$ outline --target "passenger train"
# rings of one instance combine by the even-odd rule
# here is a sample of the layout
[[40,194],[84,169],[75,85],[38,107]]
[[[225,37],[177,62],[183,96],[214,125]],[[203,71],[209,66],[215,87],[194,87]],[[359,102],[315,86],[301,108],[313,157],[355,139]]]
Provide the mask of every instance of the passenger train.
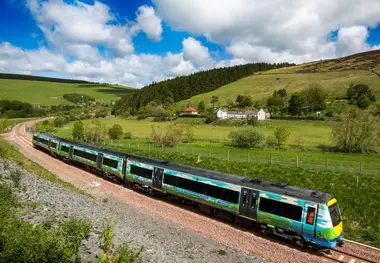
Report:
[[96,173],[109,176],[111,175],[135,187],[159,194],[182,199],[197,205],[200,211],[216,216],[229,221],[239,221],[259,226],[263,232],[277,235],[292,241],[302,246],[309,246],[321,249],[330,249],[343,244],[343,228],[340,210],[336,199],[329,193],[294,187],[286,184],[269,182],[258,179],[246,178],[214,171],[202,169],[134,155],[89,145],[68,140],[44,133],[34,133],[33,138],[33,146],[67,162],[85,165],[90,170]]

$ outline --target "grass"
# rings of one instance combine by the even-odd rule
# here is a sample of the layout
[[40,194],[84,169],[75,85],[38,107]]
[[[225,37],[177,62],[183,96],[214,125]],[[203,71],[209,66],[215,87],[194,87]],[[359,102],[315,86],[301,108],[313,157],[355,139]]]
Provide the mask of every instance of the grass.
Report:
[[[360,70],[351,70],[349,71],[314,73],[270,73],[275,71],[270,71],[261,73],[257,73],[253,75],[221,87],[211,92],[201,94],[194,96],[189,99],[179,102],[184,108],[189,103],[196,107],[201,100],[210,105],[212,96],[218,96],[221,105],[226,105],[229,98],[234,101],[239,94],[246,95],[251,95],[254,101],[265,99],[271,96],[275,90],[286,88],[288,95],[309,87],[310,84],[318,83],[327,90],[330,100],[339,96],[344,96],[348,88],[350,83],[363,83],[368,85],[376,96],[380,98],[380,84],[379,77],[370,71]],[[284,68],[283,70],[294,71],[292,68]]]
[[[194,130],[195,140],[200,141],[224,142],[228,141],[229,132],[241,129],[241,127],[225,127],[221,126],[207,125],[199,121],[199,125],[190,123],[197,121],[193,119],[181,118],[173,122],[152,122],[150,117],[144,120],[138,120],[117,118],[113,118],[101,119],[108,129],[115,124],[118,124],[122,126],[124,132],[131,131],[134,138],[150,138],[151,126],[153,125],[165,129],[174,124],[181,125],[178,123],[183,122],[191,126]],[[289,146],[295,144],[297,137],[301,136],[303,140],[303,146],[316,149],[320,145],[331,145],[330,138],[331,128],[328,122],[320,121],[278,120],[260,121],[257,129],[265,135],[265,136],[272,135],[275,128],[280,126],[288,129],[291,134],[287,144]],[[59,136],[70,137],[72,132],[73,122],[61,128],[57,129],[56,134]]]
[[9,160],[16,163],[32,174],[39,176],[43,178],[48,181],[52,182],[58,185],[66,188],[74,192],[86,195],[90,197],[90,195],[79,189],[75,187],[75,186],[60,179],[55,175],[44,168],[38,164],[24,157],[14,146],[7,143],[4,139],[0,138],[0,156]]
[[122,86],[99,85],[93,84],[77,84],[59,83],[38,81],[16,80],[0,79],[0,98],[8,100],[17,100],[33,104],[52,105],[63,103],[69,104],[70,102],[63,98],[64,93],[78,93],[91,96],[100,101],[107,101],[118,100],[123,95],[132,91],[133,89]]
[[27,121],[34,119],[36,118],[13,118],[11,119],[0,119],[0,133],[3,132],[5,132],[14,125]]

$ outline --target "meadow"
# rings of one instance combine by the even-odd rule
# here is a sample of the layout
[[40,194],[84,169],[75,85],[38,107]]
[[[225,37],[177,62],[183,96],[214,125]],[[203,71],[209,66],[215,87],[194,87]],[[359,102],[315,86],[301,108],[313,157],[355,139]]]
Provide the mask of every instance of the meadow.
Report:
[[[151,128],[153,125],[158,128],[166,129],[174,124],[187,123],[194,129],[195,140],[199,141],[224,142],[228,141],[228,136],[231,131],[242,129],[242,127],[227,127],[223,126],[207,125],[203,123],[203,119],[192,119],[180,118],[175,121],[165,122],[152,122],[152,118],[148,118],[143,120],[127,119],[111,117],[106,119],[101,119],[108,129],[115,124],[121,125],[124,131],[130,131],[135,138],[149,138],[150,136]],[[266,121],[260,121],[256,129],[263,133],[266,136],[272,135],[275,128],[278,127],[284,127],[289,130],[291,134],[286,144],[290,146],[296,144],[297,137],[302,137],[303,146],[309,148],[316,148],[321,145],[331,145],[330,134],[331,136],[331,128],[329,123],[324,121],[315,121],[271,120]],[[57,134],[61,136],[70,136],[73,124],[72,122],[70,124],[57,130]],[[91,120],[87,120],[83,122],[90,121]]]
[[0,79],[0,99],[5,100],[17,100],[33,104],[50,105],[54,105],[62,103],[70,104],[70,102],[63,98],[63,95],[67,93],[78,93],[88,95],[100,101],[105,101],[118,100],[123,95],[133,91],[133,89],[122,86],[103,85],[91,84],[78,84],[37,81],[19,80]]
[[282,71],[294,71],[294,67],[290,67],[266,72],[258,73],[221,87],[211,92],[201,94],[194,96],[189,99],[179,102],[180,105],[185,106],[189,103],[196,107],[200,101],[204,101],[206,104],[210,104],[212,96],[218,96],[220,105],[226,105],[229,99],[235,102],[237,95],[250,95],[254,101],[266,99],[271,96],[275,90],[286,89],[288,94],[298,92],[310,86],[317,83],[327,90],[328,94],[328,99],[334,99],[339,96],[340,97],[345,96],[346,91],[351,83],[355,84],[360,83],[369,85],[375,96],[380,97],[380,80],[379,76],[370,71],[362,70],[354,70],[334,72],[300,73],[274,73]]
[[[227,161],[242,161],[257,165],[263,165],[274,164],[289,167],[297,167],[297,158],[298,160],[298,167],[313,169],[343,172],[355,174],[377,175],[380,168],[380,164],[378,161],[379,155],[344,154],[342,153],[322,152],[321,146],[332,146],[331,138],[331,128],[327,122],[321,121],[302,121],[274,120],[259,122],[259,126],[256,129],[260,130],[265,136],[272,135],[274,127],[286,127],[291,133],[290,138],[281,149],[261,148],[243,149],[231,147],[227,145],[229,141],[228,136],[229,132],[234,130],[241,129],[241,127],[222,127],[211,125],[201,124],[201,119],[178,119],[172,122],[152,122],[150,118],[143,120],[137,120],[116,118],[102,119],[100,120],[109,128],[116,123],[121,125],[124,132],[132,132],[133,138],[128,140],[124,139],[113,141],[106,141],[107,147],[123,146],[129,149],[137,149],[151,151],[158,150],[164,152],[199,155],[201,159],[205,157],[212,157]],[[156,147],[151,143],[150,136],[151,126],[154,125],[165,130],[175,124],[182,125],[180,122],[184,122],[192,127],[195,135],[193,142],[182,144],[177,147]],[[69,124],[56,130],[55,134],[62,137],[71,138],[73,123]],[[295,145],[297,136],[302,138],[302,150]]]

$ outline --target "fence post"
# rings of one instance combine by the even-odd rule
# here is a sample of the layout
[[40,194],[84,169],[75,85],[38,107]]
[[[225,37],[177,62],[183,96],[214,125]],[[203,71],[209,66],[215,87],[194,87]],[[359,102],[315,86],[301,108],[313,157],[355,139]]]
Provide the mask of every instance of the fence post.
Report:
[[230,157],[229,159],[230,155],[230,151],[228,149],[227,154],[227,161],[229,161]]
[[326,171],[328,168],[328,159],[326,159]]
[[250,153],[248,151],[247,162],[250,162]]
[[296,161],[296,165],[298,169],[299,166],[299,157],[297,156]]

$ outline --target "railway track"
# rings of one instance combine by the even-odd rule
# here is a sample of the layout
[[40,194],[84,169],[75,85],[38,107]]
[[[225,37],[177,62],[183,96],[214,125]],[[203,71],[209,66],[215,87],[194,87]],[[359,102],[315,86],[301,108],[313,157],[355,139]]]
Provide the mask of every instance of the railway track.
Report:
[[377,261],[370,259],[351,253],[341,250],[333,249],[332,252],[332,254],[322,254],[322,256],[327,258],[336,262],[347,263],[379,263],[380,261],[380,257]]

